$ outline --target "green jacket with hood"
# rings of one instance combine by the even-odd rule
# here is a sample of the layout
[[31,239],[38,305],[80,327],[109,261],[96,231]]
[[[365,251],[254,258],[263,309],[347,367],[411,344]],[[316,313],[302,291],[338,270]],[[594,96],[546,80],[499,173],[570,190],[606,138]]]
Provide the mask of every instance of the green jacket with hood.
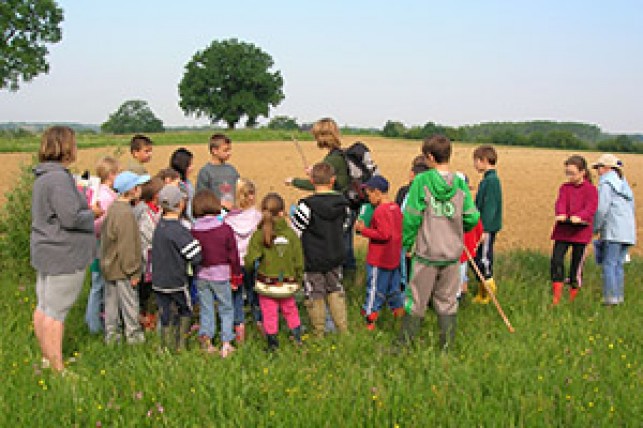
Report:
[[412,252],[418,260],[431,264],[444,265],[458,262],[463,250],[463,233],[472,229],[477,225],[480,215],[475,206],[468,187],[464,180],[456,174],[450,173],[445,176],[436,170],[432,169],[416,176],[410,188],[404,212],[403,223],[403,245],[407,250]]
[[274,228],[273,233],[275,237],[271,248],[264,245],[263,229],[258,229],[252,236],[249,245],[247,254],[244,259],[244,263],[246,271],[252,271],[254,267],[255,261],[259,260],[258,273],[270,278],[278,279],[289,278],[294,278],[298,283],[303,279],[304,265],[303,252],[301,242],[299,238],[286,222],[285,218],[276,218],[274,221]]

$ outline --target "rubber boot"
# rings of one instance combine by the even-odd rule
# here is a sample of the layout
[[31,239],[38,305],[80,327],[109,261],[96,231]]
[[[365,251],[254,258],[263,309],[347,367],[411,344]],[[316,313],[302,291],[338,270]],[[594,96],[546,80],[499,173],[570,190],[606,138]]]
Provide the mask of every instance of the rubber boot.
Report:
[[327,296],[328,300],[328,304],[331,314],[333,320],[335,324],[337,329],[340,333],[344,333],[348,332],[347,310],[346,306],[345,295],[343,292],[334,292]]
[[564,282],[553,282],[552,285],[552,291],[553,297],[552,304],[554,305],[558,305],[560,301],[564,284],[562,283]]
[[569,301],[572,302],[574,301],[579,291],[579,288],[577,288],[571,287],[569,291]]
[[306,304],[308,311],[310,321],[313,327],[313,334],[317,337],[323,337],[325,332],[326,311],[324,299],[310,299]]
[[477,304],[481,304],[482,303],[484,299],[483,296],[483,292],[484,286],[482,283],[478,283],[478,286],[476,295],[473,299],[472,302]]
[[448,348],[452,347],[454,342],[456,329],[457,319],[456,313],[451,315],[438,315],[439,337],[439,345],[442,350],[446,352]]
[[420,329],[423,318],[418,317],[407,313],[402,320],[402,325],[399,336],[396,341],[396,344],[403,347],[409,346],[413,341],[419,330]]
[[277,350],[279,346],[279,342],[276,334],[271,335],[269,334],[267,335],[266,335],[268,343],[268,349],[267,347],[268,352],[273,352]]
[[187,349],[187,338],[190,330],[191,324],[191,317],[181,317],[179,327],[177,334],[177,351],[183,351]]
[[295,343],[295,344],[300,345],[302,344],[302,331],[301,326],[298,326],[298,327],[291,329],[292,338]]
[[160,337],[161,341],[161,351],[172,351],[175,339],[175,330],[173,326],[169,325],[170,326],[160,326],[161,335]]

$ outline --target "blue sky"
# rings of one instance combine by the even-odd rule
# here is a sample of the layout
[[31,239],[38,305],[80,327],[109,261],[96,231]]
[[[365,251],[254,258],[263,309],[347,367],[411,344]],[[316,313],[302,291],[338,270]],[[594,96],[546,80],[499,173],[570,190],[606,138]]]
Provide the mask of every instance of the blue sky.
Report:
[[487,121],[510,121],[540,119],[581,121],[598,124],[608,132],[642,132],[643,124],[643,1],[403,1],[332,1],[318,2],[284,1],[102,1],[59,1],[65,12],[62,42],[50,48],[50,74],[40,76],[14,93],[0,90],[0,121],[66,121],[101,123],[126,99],[144,99],[167,125],[202,124],[206,121],[185,117],[178,106],[178,84],[187,63],[195,52],[204,48],[214,39],[236,38],[254,43],[272,55],[285,80],[285,100],[271,114],[286,114],[307,122],[330,115],[343,124],[380,127],[390,118],[411,125],[431,121],[452,126]]

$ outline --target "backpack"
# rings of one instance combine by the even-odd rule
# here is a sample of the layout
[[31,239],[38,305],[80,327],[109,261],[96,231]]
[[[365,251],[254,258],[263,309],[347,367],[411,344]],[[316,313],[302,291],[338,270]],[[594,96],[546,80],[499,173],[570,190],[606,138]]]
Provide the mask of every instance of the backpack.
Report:
[[362,187],[363,183],[367,182],[373,175],[379,175],[378,167],[372,159],[370,149],[363,142],[357,142],[341,152],[347,164],[349,180],[348,187],[344,194],[349,202],[351,209],[356,210],[360,207],[362,203],[366,202],[367,198]]

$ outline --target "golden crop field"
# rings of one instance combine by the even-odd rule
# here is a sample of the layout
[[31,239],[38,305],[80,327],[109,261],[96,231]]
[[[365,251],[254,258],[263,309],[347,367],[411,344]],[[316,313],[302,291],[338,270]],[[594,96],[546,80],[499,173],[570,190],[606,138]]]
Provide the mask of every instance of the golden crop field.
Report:
[[[563,162],[572,152],[545,149],[500,147],[498,173],[503,186],[504,208],[504,228],[497,238],[498,250],[529,248],[549,251],[551,244],[549,239],[553,222],[553,207],[559,186],[565,178],[563,172]],[[286,177],[303,175],[302,161],[292,142],[246,142],[234,144],[231,162],[239,171],[241,175],[256,182],[260,196],[270,191],[275,191],[283,195],[288,203],[293,203],[307,193],[283,185]],[[420,152],[420,142],[369,137],[359,138],[368,144],[383,175],[391,181],[393,198],[397,189],[408,180],[411,160]],[[643,222],[643,195],[639,192],[638,184],[643,182],[643,155],[622,155],[626,175],[636,195],[638,236],[642,238]],[[456,144],[452,159],[453,168],[468,174],[474,190],[481,179],[472,166],[473,145]],[[0,190],[3,194],[12,187],[20,162],[29,161],[30,154],[1,154],[0,158],[5,166],[0,174]],[[103,155],[115,153],[112,148],[80,150],[78,162],[72,167],[78,170],[92,169],[97,159]],[[153,173],[167,166],[170,154],[178,147],[168,146],[157,146],[148,169]],[[195,155],[194,170],[191,178],[194,182],[199,168],[209,160],[206,140],[203,144],[186,146]],[[300,142],[309,163],[319,160],[325,155],[312,141]],[[598,157],[598,153],[584,153],[590,163]],[[346,137],[343,144],[348,145],[358,137]],[[125,153],[120,156],[125,164],[130,153]],[[639,245],[633,252],[640,255],[643,251]]]

